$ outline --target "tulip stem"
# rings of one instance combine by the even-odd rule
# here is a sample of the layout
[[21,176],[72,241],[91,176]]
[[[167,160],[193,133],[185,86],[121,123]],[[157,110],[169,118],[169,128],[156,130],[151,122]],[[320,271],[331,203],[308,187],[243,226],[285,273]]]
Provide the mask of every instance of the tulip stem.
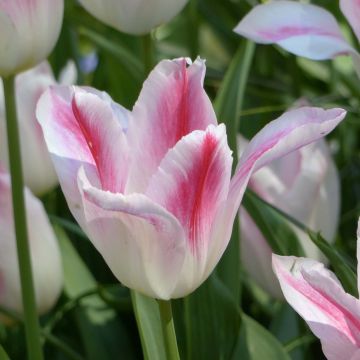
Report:
[[17,249],[22,295],[28,356],[29,360],[39,360],[43,359],[42,350],[40,340],[40,330],[37,316],[35,296],[27,230],[24,196],[24,190],[20,151],[20,146],[15,97],[15,76],[10,76],[3,79],[7,125],[7,131],[10,169],[12,189],[12,196],[13,210]]
[[189,29],[188,34],[190,54],[192,59],[193,60],[197,59],[195,58],[200,55],[199,50],[199,25],[198,4],[198,0],[191,0],[189,3],[188,7],[189,15],[188,17],[189,21]]
[[153,42],[151,33],[150,33],[148,34],[147,34],[142,37],[143,53],[143,59],[145,75],[146,76],[149,74],[153,67],[154,60],[153,47]]
[[169,360],[179,360],[180,358],[177,343],[176,336],[173,319],[172,312],[171,300],[167,301],[162,300],[158,300],[159,307],[162,327],[163,334],[166,352],[167,358]]

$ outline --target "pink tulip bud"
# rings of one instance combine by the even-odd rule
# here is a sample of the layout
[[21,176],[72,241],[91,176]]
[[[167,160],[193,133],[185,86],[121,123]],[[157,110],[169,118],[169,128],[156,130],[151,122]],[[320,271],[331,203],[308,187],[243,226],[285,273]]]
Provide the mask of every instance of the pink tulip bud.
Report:
[[[307,258],[285,257],[273,255],[273,269],[278,279],[285,298],[294,309],[307,323],[314,335],[320,339],[323,352],[328,360],[360,360],[360,300],[345,292],[335,274],[325,268],[323,264]],[[358,284],[359,292],[360,268],[359,264],[360,252],[360,226],[358,225],[357,239],[358,277]]]
[[188,0],[79,0],[85,9],[101,21],[108,25],[113,27],[117,30],[136,35],[148,33],[154,28],[169,21],[179,13],[186,4]]
[[36,65],[45,59],[53,49],[60,33],[62,23],[64,3],[63,0],[0,0],[0,76],[6,76],[23,71]]
[[[20,133],[22,164],[25,183],[35,195],[42,195],[50,190],[59,183],[44,140],[42,130],[36,119],[35,115],[37,102],[41,95],[49,86],[57,83],[48,62],[45,62],[28,71],[20,74],[16,77],[16,98]],[[0,161],[7,165],[8,159],[8,150],[6,132],[6,127],[3,91],[0,78]],[[76,81],[76,72],[75,65],[69,62],[60,75],[60,83],[70,85]]]
[[239,162],[235,176],[231,179],[232,156],[228,146],[224,124],[218,125],[212,105],[203,88],[205,62],[198,58],[194,63],[182,58],[173,61],[165,60],[158,64],[145,82],[139,98],[131,112],[113,102],[109,96],[94,89],[74,87],[53,87],[43,94],[38,104],[37,115],[71,212],[121,283],[150,296],[161,299],[180,298],[195,290],[209,276],[227,247],[236,215],[248,181],[252,173],[269,162],[326,135],[345,117],[345,110],[339,109],[300,108],[289,112],[270,124],[257,134],[249,144]]
[[[26,188],[24,191],[26,206],[29,240],[37,305],[37,309],[40,315],[49,310],[57,300],[61,290],[63,281],[61,258],[56,238],[45,211],[41,202]],[[11,186],[9,174],[2,168],[0,171],[0,304],[4,307],[22,314],[22,298],[14,229],[11,196]]]
[[[321,140],[315,143],[306,146],[264,167],[252,176],[249,183],[249,187],[265,200],[282,210],[314,231],[321,231],[322,235],[329,241],[334,241],[339,218],[340,204],[340,187],[338,174],[325,141]],[[275,297],[282,299],[283,297],[277,281],[271,269],[271,249],[266,240],[245,209],[240,208],[241,246],[242,260],[246,269],[256,282],[265,290]],[[324,260],[320,250],[314,245],[306,234],[288,222],[298,237],[302,247],[308,257],[319,260]],[[241,139],[240,143],[245,141]]]

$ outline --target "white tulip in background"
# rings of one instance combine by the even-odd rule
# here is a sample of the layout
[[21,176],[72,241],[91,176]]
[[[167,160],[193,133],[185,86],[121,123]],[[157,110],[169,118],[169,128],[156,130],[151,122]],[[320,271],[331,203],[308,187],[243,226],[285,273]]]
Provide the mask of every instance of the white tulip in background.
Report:
[[101,21],[111,26],[120,31],[136,35],[145,34],[150,32],[154,28],[169,21],[179,13],[184,7],[188,0],[79,0],[85,9]]
[[[34,194],[41,195],[49,191],[59,183],[43,137],[42,130],[36,119],[35,113],[37,102],[41,95],[49,86],[57,84],[49,64],[44,62],[32,69],[17,76],[16,81],[16,97],[21,145],[22,165],[25,185],[29,187]],[[7,165],[8,161],[8,150],[6,132],[6,122],[4,104],[3,88],[0,78],[0,161]],[[74,84],[77,76],[75,65],[70,61],[60,75],[59,83],[65,85]]]
[[30,1],[18,0],[0,0],[0,7],[0,76],[8,76],[30,68],[36,65],[47,57],[55,45],[61,30],[63,16],[64,0],[34,0]]
[[[63,282],[63,275],[60,251],[58,246],[56,237],[50,224],[42,204],[28,189],[25,189],[25,197],[28,229],[31,258],[33,266],[33,274],[37,304],[37,309],[40,315],[47,311],[55,304],[61,291]],[[10,177],[8,173],[2,168],[0,163],[0,305],[7,308],[22,314],[22,298],[15,238],[12,209]]]
[[[340,204],[340,185],[337,170],[329,152],[329,148],[323,139],[315,143],[311,144],[296,151],[266,166],[253,175],[249,183],[249,187],[265,200],[277,207],[315,231],[320,231],[327,241],[334,241],[339,218]],[[272,271],[271,257],[272,251],[266,240],[254,222],[244,208],[240,209],[241,247],[242,261],[245,268],[254,280],[265,290],[273,296],[281,299],[283,296],[277,280]],[[293,226],[292,227],[299,239],[307,257],[318,260],[324,261],[320,251],[311,241],[306,233]],[[245,146],[246,140],[241,139],[241,148]]]

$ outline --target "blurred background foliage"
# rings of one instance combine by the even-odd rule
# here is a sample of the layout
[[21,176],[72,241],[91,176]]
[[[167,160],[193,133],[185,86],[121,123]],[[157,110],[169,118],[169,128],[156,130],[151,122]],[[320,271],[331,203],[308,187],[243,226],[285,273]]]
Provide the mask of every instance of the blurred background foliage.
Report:
[[[239,130],[248,139],[267,123],[278,116],[301,97],[312,105],[325,107],[338,106],[348,110],[348,117],[328,138],[341,176],[342,204],[338,236],[334,247],[329,247],[327,255],[343,259],[349,266],[345,272],[355,268],[356,229],[360,200],[359,115],[360,83],[354,74],[350,59],[342,57],[330,62],[315,62],[295,57],[276,47],[257,45],[251,55],[246,40],[236,35],[232,30],[239,21],[258,1],[252,0],[191,0],[181,14],[168,24],[162,26],[151,34],[155,64],[159,59],[198,55],[207,60],[206,89],[216,106],[220,122],[238,120]],[[244,274],[240,267],[238,275],[233,268],[227,269],[223,260],[216,271],[195,293],[184,299],[174,301],[176,328],[182,359],[319,359],[323,357],[319,343],[301,320],[288,305],[271,299]],[[43,199],[60,241],[65,267],[65,289],[55,309],[41,319],[45,356],[49,359],[142,359],[141,340],[137,329],[129,291],[117,282],[102,259],[73,220],[59,187]],[[147,72],[144,66],[144,47],[149,45],[148,39],[119,33],[99,22],[81,8],[75,0],[67,0],[62,35],[49,61],[57,75],[68,59],[75,59],[79,73],[78,83],[107,91],[117,102],[131,109],[136,100]],[[156,306],[139,297],[136,316],[144,317],[149,324],[147,335],[154,341],[144,346],[148,349],[147,357],[164,359],[163,344],[156,322],[158,315]],[[290,241],[282,216],[248,193],[245,200],[260,217],[259,226],[274,226],[276,241]],[[0,343],[12,359],[25,359],[24,333],[21,324],[8,327],[0,325]],[[358,46],[340,12],[336,1],[312,1],[330,10],[337,18],[354,46]],[[233,242],[224,259],[231,262]],[[290,244],[285,250],[294,255],[294,247]]]

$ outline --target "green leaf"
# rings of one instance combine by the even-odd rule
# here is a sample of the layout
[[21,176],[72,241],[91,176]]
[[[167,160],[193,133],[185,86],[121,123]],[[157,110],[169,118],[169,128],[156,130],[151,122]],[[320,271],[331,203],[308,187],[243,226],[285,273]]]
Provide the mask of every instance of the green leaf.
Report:
[[131,291],[132,302],[138,326],[144,357],[145,360],[150,360],[154,359],[159,360],[166,360],[165,347],[163,340],[163,336],[160,317],[159,308],[156,300],[145,296],[135,291]]
[[304,252],[294,231],[284,216],[267,204],[254,193],[250,191],[247,191],[244,196],[242,204],[258,227],[274,253],[281,255],[289,255],[304,256]]
[[[233,171],[237,163],[237,136],[239,124],[240,113],[242,109],[245,91],[255,47],[254,43],[247,41],[242,43],[234,57],[225,76],[216,98],[214,105],[217,113],[218,119],[226,124],[227,128],[229,145],[233,153],[234,160],[233,165]],[[241,295],[240,262],[240,248],[239,243],[238,220],[236,219],[233,230],[232,236],[229,244],[217,269],[219,275],[225,284],[233,292],[235,299],[240,301]]]
[[242,325],[237,346],[232,359],[253,360],[290,360],[289,356],[285,351],[281,343],[267,330],[257,322],[243,313],[242,320]]
[[[121,322],[117,320],[117,316],[115,311],[107,307],[106,303],[97,295],[93,295],[80,300],[80,306],[75,309],[75,317],[79,327],[86,352],[86,358],[91,360],[104,359],[112,359],[117,358],[119,354],[126,354],[126,359],[136,358],[130,346],[131,344],[128,333]],[[63,258],[64,278],[64,290],[66,295],[71,299],[75,298],[90,290],[96,288],[97,284],[93,276],[80,257],[65,233],[58,225],[55,229],[59,242]]]
[[183,354],[182,358],[190,360],[229,359],[234,349],[239,331],[241,322],[241,312],[231,293],[228,289],[217,276],[214,274],[193,293],[184,299],[182,307],[177,315],[177,320],[176,324],[180,324],[180,317],[185,316],[184,322],[186,337],[186,356]]
[[339,278],[345,290],[356,297],[358,297],[357,280],[356,273],[354,272],[344,256],[343,256],[330,244],[322,237],[320,233],[309,232],[309,235],[314,244],[320,249],[329,260],[334,269],[336,274]]
[[10,360],[9,356],[7,354],[1,345],[0,346],[0,360]]

